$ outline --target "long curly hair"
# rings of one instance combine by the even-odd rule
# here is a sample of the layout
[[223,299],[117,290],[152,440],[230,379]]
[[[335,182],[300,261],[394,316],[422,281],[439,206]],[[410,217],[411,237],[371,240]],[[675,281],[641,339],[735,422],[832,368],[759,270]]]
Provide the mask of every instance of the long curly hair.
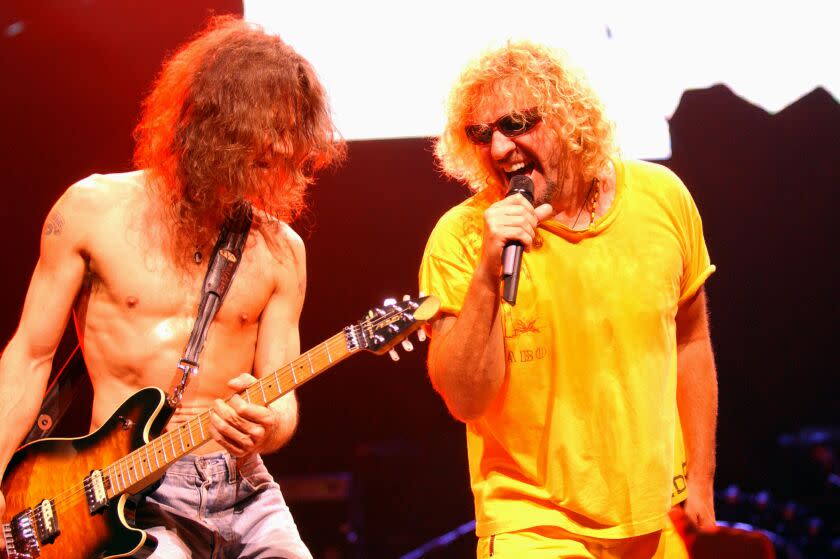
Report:
[[484,54],[467,66],[450,93],[446,106],[447,122],[443,132],[435,144],[435,153],[442,171],[457,180],[464,181],[474,192],[490,186],[500,190],[504,187],[483,164],[479,153],[480,147],[472,144],[465,135],[465,126],[472,123],[479,108],[491,98],[517,100],[524,98],[533,99],[533,104],[514,108],[521,111],[535,106],[543,117],[544,125],[548,125],[560,151],[571,157],[578,180],[589,182],[599,174],[609,159],[616,151],[614,143],[614,125],[606,118],[603,106],[580,71],[571,65],[564,54],[533,42],[509,42],[502,47]]
[[148,184],[167,215],[164,221],[172,229],[175,254],[186,254],[214,240],[219,224],[241,200],[283,221],[291,221],[304,209],[306,188],[313,182],[315,171],[342,159],[347,149],[333,123],[326,95],[311,65],[281,39],[233,16],[211,18],[208,26],[167,60],[144,104],[141,119],[134,133],[136,144],[134,163],[148,172]]

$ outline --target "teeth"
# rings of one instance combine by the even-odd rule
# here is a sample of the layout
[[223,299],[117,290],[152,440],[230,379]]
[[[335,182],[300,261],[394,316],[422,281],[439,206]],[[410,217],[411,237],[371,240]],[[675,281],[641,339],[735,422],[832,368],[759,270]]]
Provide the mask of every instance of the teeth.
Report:
[[512,173],[517,171],[525,167],[525,163],[524,162],[520,162],[513,165],[507,170],[505,171],[508,173]]

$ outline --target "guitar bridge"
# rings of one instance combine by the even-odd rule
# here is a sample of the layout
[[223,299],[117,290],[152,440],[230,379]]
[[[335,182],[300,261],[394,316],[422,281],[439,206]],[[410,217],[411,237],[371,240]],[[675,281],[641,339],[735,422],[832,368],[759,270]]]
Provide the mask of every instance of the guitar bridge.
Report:
[[3,535],[6,545],[6,552],[8,559],[34,559],[40,556],[40,544],[37,538],[31,509],[27,508],[16,515],[12,518],[10,523],[3,525]]

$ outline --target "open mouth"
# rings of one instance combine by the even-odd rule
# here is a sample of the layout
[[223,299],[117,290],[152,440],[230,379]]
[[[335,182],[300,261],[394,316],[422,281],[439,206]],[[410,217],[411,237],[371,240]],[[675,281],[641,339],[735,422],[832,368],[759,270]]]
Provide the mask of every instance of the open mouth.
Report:
[[534,170],[535,166],[534,162],[529,162],[520,166],[514,166],[513,170],[504,172],[505,175],[508,182],[516,175],[528,175]]

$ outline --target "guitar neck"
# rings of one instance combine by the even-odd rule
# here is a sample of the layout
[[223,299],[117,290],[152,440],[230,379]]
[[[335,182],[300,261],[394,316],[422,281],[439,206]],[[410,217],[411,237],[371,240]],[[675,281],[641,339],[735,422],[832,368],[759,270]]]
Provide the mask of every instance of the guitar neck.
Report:
[[[169,465],[209,441],[210,414],[209,410],[179,425],[176,429],[167,432],[103,469],[102,472],[109,497],[115,497],[126,492],[134,492],[146,486],[159,477]],[[267,405],[359,350],[358,344],[351,342],[352,331],[346,330],[302,354],[291,362],[240,391],[238,395],[250,403]]]

